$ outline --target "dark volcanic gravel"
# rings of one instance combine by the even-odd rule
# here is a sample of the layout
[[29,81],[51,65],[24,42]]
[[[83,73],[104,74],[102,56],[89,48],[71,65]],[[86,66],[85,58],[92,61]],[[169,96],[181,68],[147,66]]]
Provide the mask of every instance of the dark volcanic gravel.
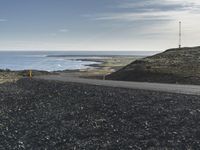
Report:
[[200,96],[193,96],[146,91],[104,87],[79,84],[57,82],[49,81],[23,79],[14,84],[6,84],[0,85],[0,150],[9,149],[31,149],[35,150],[42,149],[61,149],[70,150],[85,149],[89,150],[100,149],[114,149],[112,150],[122,149],[126,150],[131,149],[151,149],[175,149],[182,150],[189,149],[200,150]]

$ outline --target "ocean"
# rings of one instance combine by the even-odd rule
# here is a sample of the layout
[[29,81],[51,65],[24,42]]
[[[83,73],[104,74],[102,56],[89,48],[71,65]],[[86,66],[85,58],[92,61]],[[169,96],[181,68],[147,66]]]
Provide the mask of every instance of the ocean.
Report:
[[118,56],[149,56],[157,53],[159,52],[151,51],[0,51],[0,69],[8,69],[16,71],[19,70],[25,70],[29,69],[36,70],[55,71],[68,70],[72,70],[89,68],[90,67],[87,65],[96,64],[99,62],[87,61],[82,61],[79,59],[97,58],[101,57]]

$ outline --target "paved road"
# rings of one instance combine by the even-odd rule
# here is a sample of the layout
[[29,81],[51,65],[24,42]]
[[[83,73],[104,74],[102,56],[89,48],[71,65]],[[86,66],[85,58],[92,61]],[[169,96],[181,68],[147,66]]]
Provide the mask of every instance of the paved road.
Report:
[[61,81],[65,82],[82,83],[86,84],[103,86],[116,87],[134,89],[138,89],[156,91],[166,92],[177,93],[194,95],[200,95],[200,86],[192,85],[187,85],[169,84],[154,83],[140,82],[134,82],[116,81],[104,80],[86,79],[80,78],[67,76],[53,75],[47,75],[49,76],[46,76],[34,77],[38,79],[50,80]]

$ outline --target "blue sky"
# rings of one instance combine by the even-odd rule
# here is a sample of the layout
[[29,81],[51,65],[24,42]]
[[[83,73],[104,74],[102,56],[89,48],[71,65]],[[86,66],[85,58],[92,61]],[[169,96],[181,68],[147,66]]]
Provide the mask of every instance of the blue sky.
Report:
[[177,47],[178,43],[178,23],[181,19],[183,23],[183,46],[193,46],[200,45],[200,4],[199,0],[0,0],[0,50],[162,50],[173,47]]

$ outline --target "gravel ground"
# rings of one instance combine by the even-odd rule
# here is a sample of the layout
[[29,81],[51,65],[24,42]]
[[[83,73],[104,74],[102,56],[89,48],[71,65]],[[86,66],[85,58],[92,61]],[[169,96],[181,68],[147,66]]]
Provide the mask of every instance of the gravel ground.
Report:
[[13,84],[9,83],[0,85],[0,149],[31,149],[35,150],[42,149],[70,149],[74,150],[81,149],[111,149],[115,150],[120,149],[128,150],[131,149],[168,150],[172,149],[179,150],[191,149],[200,150],[200,97],[196,96],[175,94],[156,92],[137,90],[133,90],[95,86],[81,84],[65,83],[53,81],[45,81],[33,79],[22,79]]

